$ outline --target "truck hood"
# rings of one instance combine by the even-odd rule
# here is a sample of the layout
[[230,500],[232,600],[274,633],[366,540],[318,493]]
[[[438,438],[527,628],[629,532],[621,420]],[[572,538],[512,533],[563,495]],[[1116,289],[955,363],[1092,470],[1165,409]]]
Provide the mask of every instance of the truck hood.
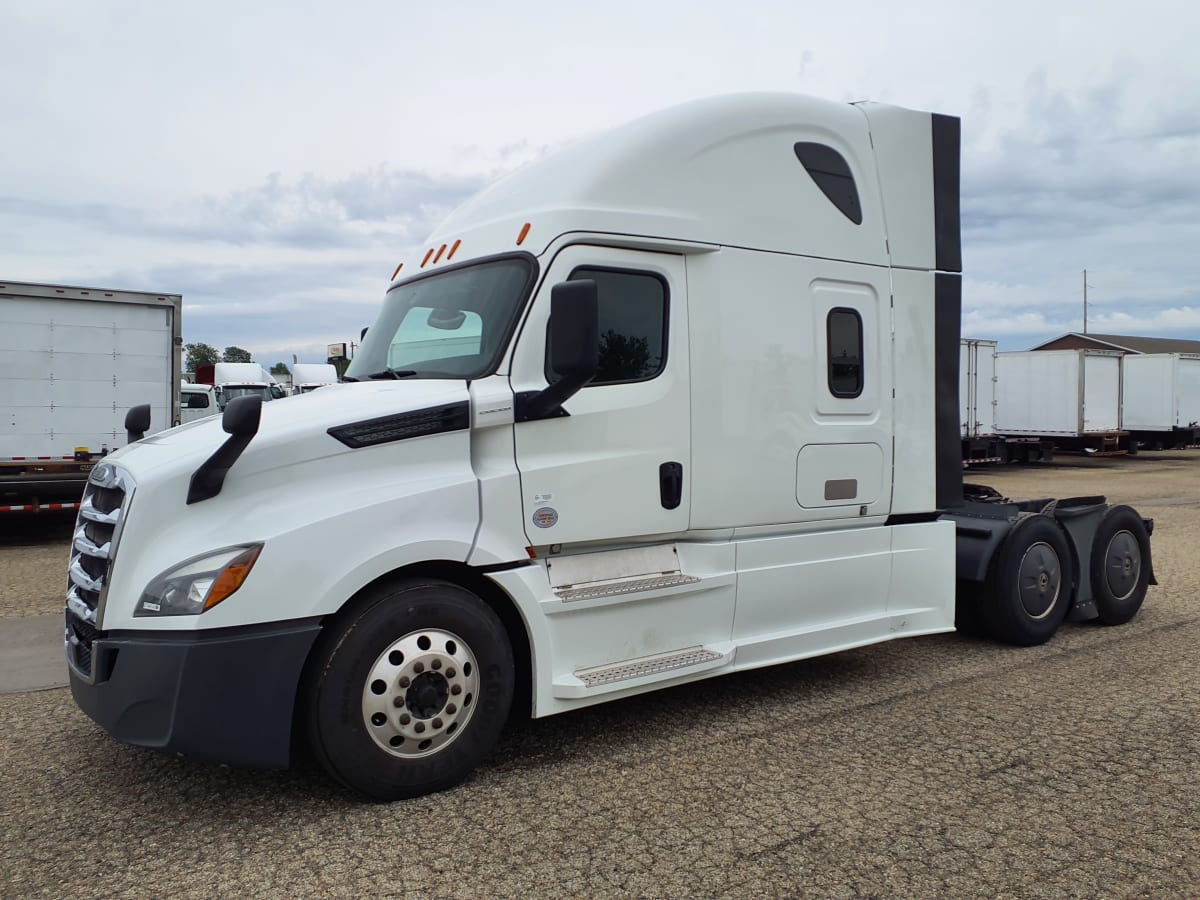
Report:
[[[349,447],[328,434],[328,429],[373,419],[470,400],[465,381],[417,380],[368,382],[330,386],[311,393],[263,403],[259,430],[231,471],[243,476],[352,451]],[[109,455],[108,460],[127,469],[137,482],[169,478],[184,472],[189,475],[229,437],[221,427],[221,416],[214,416],[152,435]]]

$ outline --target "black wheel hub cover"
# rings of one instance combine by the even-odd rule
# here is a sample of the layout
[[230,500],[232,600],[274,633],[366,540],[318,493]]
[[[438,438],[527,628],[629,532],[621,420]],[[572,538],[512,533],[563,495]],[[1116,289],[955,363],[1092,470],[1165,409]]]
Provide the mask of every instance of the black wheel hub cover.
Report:
[[449,697],[449,688],[446,679],[440,674],[433,672],[426,672],[414,679],[405,696],[407,707],[413,716],[420,719],[430,719],[442,711]]

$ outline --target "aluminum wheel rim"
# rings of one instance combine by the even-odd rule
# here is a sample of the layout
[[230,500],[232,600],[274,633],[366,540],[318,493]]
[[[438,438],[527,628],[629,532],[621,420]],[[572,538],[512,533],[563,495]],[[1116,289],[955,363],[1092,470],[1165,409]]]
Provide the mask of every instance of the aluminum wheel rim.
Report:
[[1034,621],[1045,619],[1055,608],[1061,587],[1061,567],[1059,558],[1053,547],[1044,542],[1037,542],[1026,550],[1018,568],[1018,594],[1024,610]]
[[362,691],[362,715],[367,732],[378,746],[390,755],[408,759],[433,755],[452,742],[463,732],[474,711],[479,691],[478,663],[467,644],[454,633],[438,629],[413,631],[389,645],[379,656],[369,671]]
[[1125,600],[1133,594],[1137,587],[1140,577],[1141,564],[1140,555],[1140,547],[1135,536],[1127,530],[1117,532],[1110,541],[1105,553],[1105,573],[1109,589],[1116,600]]

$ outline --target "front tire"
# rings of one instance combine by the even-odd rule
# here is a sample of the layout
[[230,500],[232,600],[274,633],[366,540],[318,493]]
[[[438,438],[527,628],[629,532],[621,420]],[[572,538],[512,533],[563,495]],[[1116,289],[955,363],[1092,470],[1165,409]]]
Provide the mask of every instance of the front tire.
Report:
[[493,749],[506,721],[513,697],[514,661],[508,637],[498,616],[476,595],[451,583],[409,581],[376,587],[354,614],[332,627],[314,653],[306,695],[308,736],[314,755],[334,779],[372,799],[390,801],[440,791],[461,782]]

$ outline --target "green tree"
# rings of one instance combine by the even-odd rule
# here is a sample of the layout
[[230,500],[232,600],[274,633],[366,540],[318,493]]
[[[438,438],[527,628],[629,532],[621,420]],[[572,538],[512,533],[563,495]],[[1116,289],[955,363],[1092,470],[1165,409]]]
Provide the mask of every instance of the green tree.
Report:
[[284,362],[278,362],[269,369],[271,375],[288,375],[290,371]]
[[658,368],[662,356],[651,358],[648,341],[645,337],[625,335],[611,329],[601,335],[599,351],[599,366],[595,382],[620,381],[633,380],[646,377]]
[[231,363],[247,363],[252,362],[252,357],[250,352],[239,347],[234,346],[230,346],[225,348],[221,361]]
[[185,345],[186,357],[186,366],[189,371],[195,372],[198,366],[211,365],[221,361],[220,353],[217,349],[205,343],[190,343]]

